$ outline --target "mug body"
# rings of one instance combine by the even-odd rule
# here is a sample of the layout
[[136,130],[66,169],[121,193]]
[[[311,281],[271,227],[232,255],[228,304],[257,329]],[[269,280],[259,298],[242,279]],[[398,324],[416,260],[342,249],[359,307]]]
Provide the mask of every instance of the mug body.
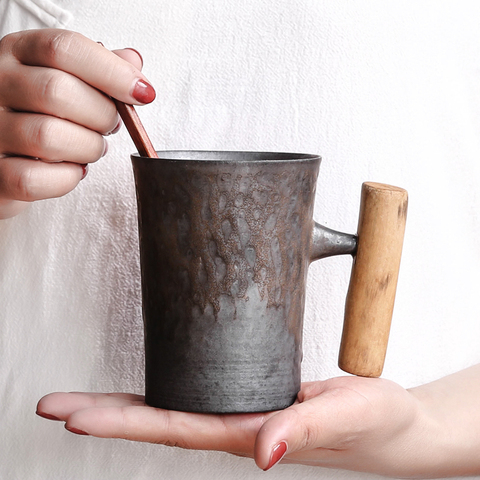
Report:
[[300,388],[302,349],[302,333],[306,280],[313,221],[313,207],[320,156],[301,154],[239,152],[171,151],[159,153],[159,160],[132,155],[137,194],[146,361],[146,403],[154,407],[195,412],[255,412],[282,409],[293,403]]

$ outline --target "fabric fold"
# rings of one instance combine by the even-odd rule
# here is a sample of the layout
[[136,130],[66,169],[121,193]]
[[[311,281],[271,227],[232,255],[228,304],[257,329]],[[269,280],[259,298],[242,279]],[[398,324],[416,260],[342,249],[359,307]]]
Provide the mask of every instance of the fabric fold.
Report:
[[34,15],[46,26],[52,28],[65,28],[74,16],[69,11],[62,8],[50,0],[15,0],[17,4],[18,4]]

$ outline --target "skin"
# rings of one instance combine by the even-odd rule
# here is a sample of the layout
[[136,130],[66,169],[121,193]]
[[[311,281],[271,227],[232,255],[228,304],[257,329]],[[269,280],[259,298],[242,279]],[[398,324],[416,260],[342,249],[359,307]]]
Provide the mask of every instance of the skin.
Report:
[[[343,377],[303,384],[296,403],[284,411],[256,414],[213,415],[167,411],[146,406],[142,396],[123,394],[53,393],[41,399],[36,412],[46,418],[64,421],[67,429],[78,434],[156,443],[194,449],[226,451],[236,455],[252,457],[261,469],[271,468],[286,446],[283,462],[356,470],[397,477],[428,478],[480,474],[480,407],[480,365],[408,391],[389,380]],[[77,186],[84,174],[84,165],[97,161],[106,151],[105,137],[118,127],[119,118],[110,96],[137,106],[141,104],[132,96],[138,80],[148,81],[141,72],[142,60],[135,51],[127,49],[111,52],[95,42],[73,32],[46,29],[22,32],[6,36],[0,42],[0,219],[15,216],[33,201],[65,195]]]
[[148,81],[141,72],[142,60],[135,51],[128,49],[111,52],[97,43],[79,34],[62,30],[47,29],[21,32],[5,36],[0,42],[0,218],[12,217],[20,212],[32,201],[62,196],[74,189],[80,181],[85,171],[83,165],[95,162],[105,154],[107,145],[105,139],[119,124],[119,116],[109,95],[129,104],[142,105],[132,96],[137,80]]
[[66,428],[74,433],[106,438],[118,438],[195,449],[224,451],[237,455],[254,458],[258,467],[265,470],[272,467],[272,457],[275,447],[282,442],[286,442],[287,450],[282,462],[353,470],[405,478],[432,478],[480,474],[480,410],[477,405],[480,394],[480,364],[434,382],[409,390],[387,380],[355,377],[339,377],[320,382],[304,383],[295,405],[279,412],[218,415],[168,411],[146,406],[142,396],[125,394],[55,393],[46,396],[40,400],[37,409],[38,415],[65,422]]

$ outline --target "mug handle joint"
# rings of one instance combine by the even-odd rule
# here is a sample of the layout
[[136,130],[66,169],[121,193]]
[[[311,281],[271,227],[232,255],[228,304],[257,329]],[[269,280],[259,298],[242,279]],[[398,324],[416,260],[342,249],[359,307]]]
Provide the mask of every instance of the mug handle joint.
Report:
[[357,248],[358,239],[356,235],[344,233],[336,231],[314,222],[311,241],[310,252],[310,262],[331,256],[351,254],[349,255],[355,255]]

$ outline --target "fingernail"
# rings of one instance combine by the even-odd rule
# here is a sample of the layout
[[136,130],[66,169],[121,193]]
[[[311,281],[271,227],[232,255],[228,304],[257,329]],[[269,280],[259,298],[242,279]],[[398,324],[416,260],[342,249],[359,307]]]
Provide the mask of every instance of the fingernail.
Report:
[[143,58],[141,54],[136,49],[129,47],[125,48],[129,50],[130,50],[136,53],[140,58],[142,65],[143,68]]
[[121,116],[118,116],[118,120],[116,125],[114,128],[114,129],[104,135],[109,136],[115,134],[120,130],[122,125],[122,121],[120,117]]
[[263,471],[267,471],[280,462],[285,455],[287,450],[287,446],[286,442],[282,441],[273,448],[271,455],[270,461],[268,465]]
[[103,158],[107,153],[109,148],[109,145],[106,139],[104,137],[104,149],[102,155]]
[[65,426],[66,429],[72,433],[79,435],[81,435],[88,436],[89,434],[81,430],[74,427]]
[[81,179],[82,180],[87,176],[88,172],[88,164],[83,164],[82,166],[81,164],[83,173]]
[[53,415],[37,411],[36,410],[36,414],[41,417],[49,420],[60,421],[62,420]]
[[151,85],[145,81],[140,78],[136,83],[133,90],[132,94],[133,98],[140,103],[145,104],[151,103],[155,99],[156,95],[155,91]]

